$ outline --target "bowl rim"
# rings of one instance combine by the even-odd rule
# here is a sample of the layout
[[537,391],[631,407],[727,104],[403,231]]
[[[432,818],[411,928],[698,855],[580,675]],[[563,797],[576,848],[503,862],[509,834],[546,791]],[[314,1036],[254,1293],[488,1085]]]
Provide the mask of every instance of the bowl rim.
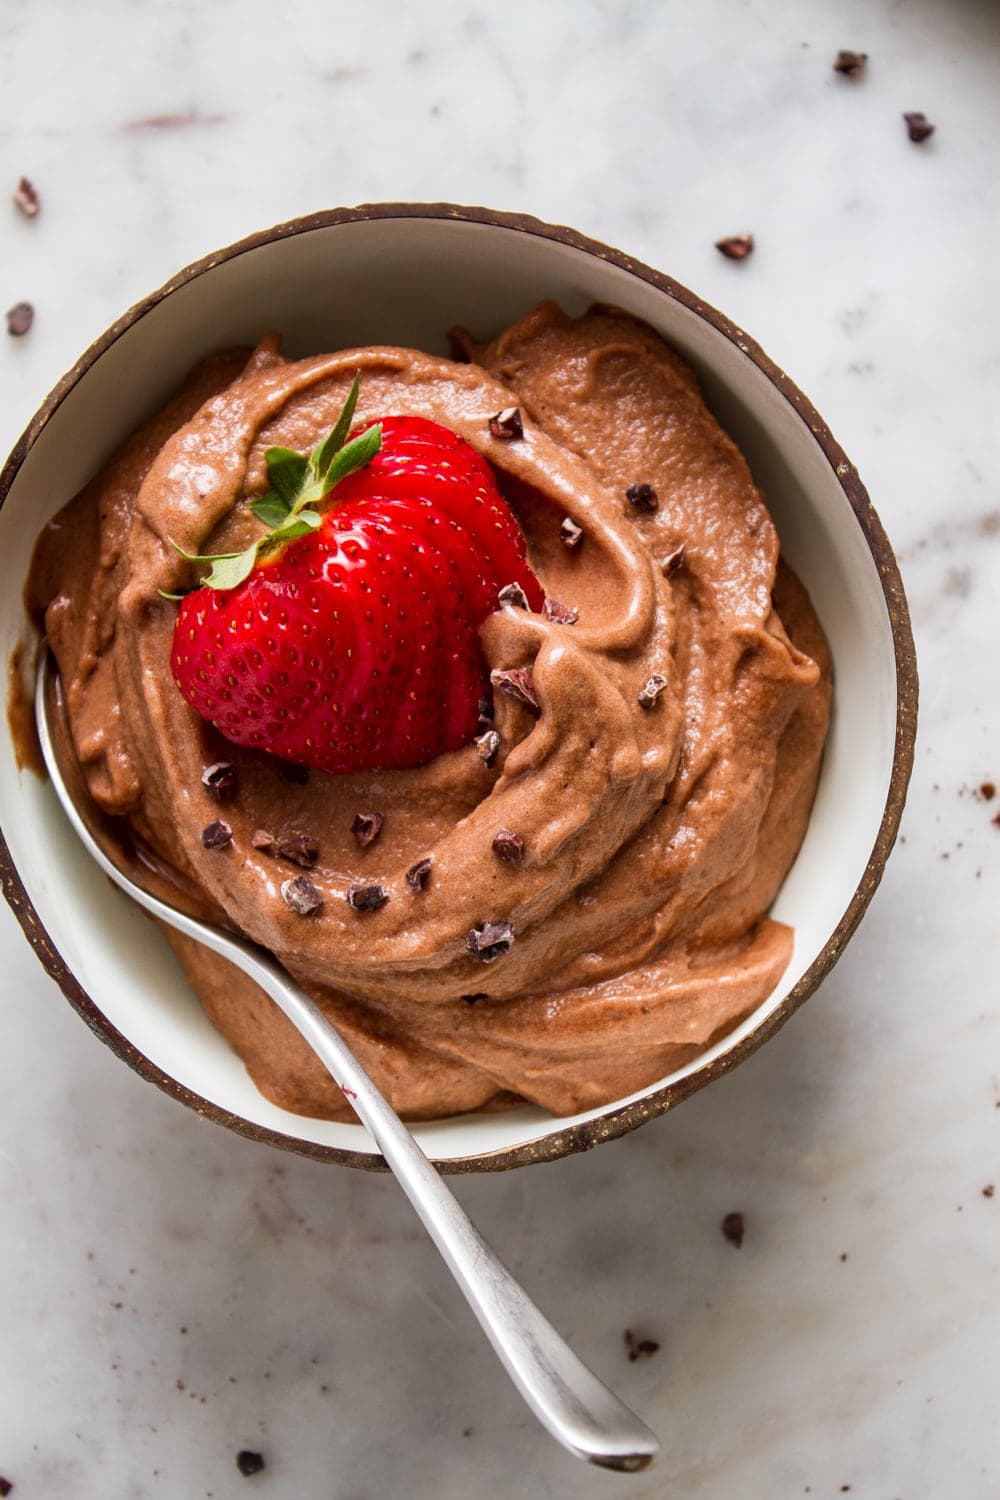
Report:
[[[236,257],[285,238],[349,223],[389,219],[437,219],[492,226],[555,242],[618,267],[659,290],[697,315],[738,348],[777,389],[809,430],[827,460],[855,516],[873,560],[887,608],[895,660],[896,714],[893,760],[883,813],[870,857],[843,915],[810,966],[776,1008],[725,1054],[683,1079],[585,1122],[555,1130],[529,1143],[435,1162],[446,1173],[489,1172],[558,1159],[618,1137],[661,1114],[737,1066],[768,1040],[815,990],[831,970],[860,921],[880,881],[898,831],[913,763],[918,693],[916,655],[903,585],[893,550],[859,475],[811,402],[759,345],[731,320],[673,278],[616,249],[565,226],[549,224],[529,215],[447,203],[384,202],[317,211],[254,233],[194,261],[134,305],[95,340],[50,391],[15,444],[0,473],[1,509],[27,456],[55,412],[86,373],[114,343],[152,309],[195,278]],[[311,1142],[257,1124],[202,1097],[159,1068],[106,1018],[63,960],[27,894],[0,827],[0,881],[8,903],[46,971],[93,1032],[137,1073],[192,1110],[250,1139],[315,1159],[370,1170],[387,1170],[381,1155]]]

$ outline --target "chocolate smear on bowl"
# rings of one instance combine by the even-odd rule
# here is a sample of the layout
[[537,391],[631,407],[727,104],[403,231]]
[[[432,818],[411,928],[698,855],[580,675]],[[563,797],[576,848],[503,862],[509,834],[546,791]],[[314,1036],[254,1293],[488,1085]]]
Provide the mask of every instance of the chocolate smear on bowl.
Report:
[[355,882],[349,887],[346,898],[349,905],[357,912],[365,913],[379,910],[389,900],[389,891],[378,883],[364,884]]
[[306,833],[295,833],[282,838],[276,843],[275,852],[279,858],[309,870],[314,867],[318,859],[319,849],[317,841]]
[[641,707],[648,710],[653,708],[667,685],[667,680],[662,674],[654,673],[649,678],[637,697],[637,701]]
[[927,140],[934,132],[936,127],[929,121],[923,112],[913,111],[902,114],[907,127],[909,141],[919,144]]
[[562,520],[559,530],[559,536],[562,543],[570,550],[574,550],[581,544],[584,534],[583,529],[568,516]]
[[467,950],[483,963],[490,963],[508,952],[514,943],[514,931],[510,923],[487,921],[470,929],[466,941]]
[[266,1467],[263,1455],[258,1452],[250,1450],[240,1450],[236,1456],[236,1465],[240,1474],[246,1477],[251,1477],[263,1471]]
[[868,58],[867,53],[845,49],[840,49],[837,54],[832,66],[835,72],[849,78],[856,78],[864,72]]
[[432,861],[428,856],[418,861],[410,867],[405,876],[407,885],[415,892],[419,892],[425,889],[428,883],[432,867]]
[[300,916],[308,916],[319,910],[325,902],[322,894],[307,876],[301,875],[281,883],[281,895],[286,904]]
[[547,596],[544,601],[543,610],[545,617],[552,622],[569,625],[576,623],[579,618],[579,611],[575,607],[567,606]]
[[233,836],[231,826],[222,820],[215,820],[204,828],[201,835],[203,847],[207,850],[217,850],[227,847],[231,842]]
[[12,197],[13,203],[24,216],[31,218],[37,216],[41,205],[40,197],[33,183],[27,177],[22,176],[19,181]]
[[508,605],[524,610],[528,610],[529,602],[523,589],[518,583],[510,583],[501,588],[498,594],[498,604],[503,605]]
[[487,767],[492,767],[495,761],[501,745],[501,738],[498,732],[492,729],[488,729],[475,739],[477,754]]
[[491,673],[491,682],[498,689],[535,712],[539,712],[539,704],[534,688],[532,671],[528,668],[494,669]]
[[685,561],[685,547],[682,543],[661,565],[663,574],[667,578],[671,578],[681,569]]
[[252,849],[269,854],[273,853],[277,842],[274,835],[265,829],[256,829],[252,835],[251,840]]
[[34,309],[31,303],[23,301],[16,304],[7,311],[6,316],[8,334],[13,337],[21,337],[27,334],[31,328],[34,320]]
[[623,1336],[629,1359],[633,1363],[641,1358],[648,1358],[655,1354],[660,1348],[659,1342],[648,1338],[640,1338],[630,1329],[626,1329]]
[[364,848],[370,847],[378,838],[384,823],[384,815],[376,811],[364,811],[356,814],[351,825],[351,831],[359,847]]
[[217,802],[224,803],[231,801],[235,796],[238,789],[238,774],[235,764],[223,761],[218,761],[206,767],[202,772],[201,783]]
[[503,863],[510,864],[519,864],[523,862],[525,851],[525,842],[522,836],[506,828],[500,828],[492,840],[492,850]]
[[725,237],[715,242],[715,248],[728,259],[736,261],[745,260],[753,251],[755,247],[754,235],[748,233]]
[[738,1210],[726,1214],[721,1222],[720,1228],[725,1239],[737,1249],[741,1247],[744,1239],[745,1229],[745,1221],[744,1214]]
[[493,438],[506,441],[512,441],[521,440],[524,435],[520,408],[513,406],[504,409],[489,419],[489,431]]
[[637,482],[628,486],[625,493],[630,506],[637,513],[653,513],[659,509],[659,502],[657,494],[653,487],[647,482]]

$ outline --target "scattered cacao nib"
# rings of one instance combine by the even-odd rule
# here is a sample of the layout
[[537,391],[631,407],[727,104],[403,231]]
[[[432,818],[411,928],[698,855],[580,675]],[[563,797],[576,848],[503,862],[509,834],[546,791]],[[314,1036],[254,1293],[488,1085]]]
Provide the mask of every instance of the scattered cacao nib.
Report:
[[382,886],[378,884],[363,884],[355,882],[349,888],[347,894],[347,903],[357,912],[371,912],[379,909],[389,900],[389,892]]
[[13,194],[12,202],[25,217],[33,218],[38,214],[41,204],[39,194],[31,181],[22,175]]
[[224,848],[232,842],[232,828],[222,820],[215,820],[204,828],[201,835],[203,847],[207,850],[218,850]]
[[284,837],[277,842],[275,852],[279,858],[309,870],[314,867],[318,859],[319,847],[315,839],[305,833],[296,833]]
[[903,118],[906,124],[909,138],[911,142],[919,144],[925,141],[934,133],[935,127],[922,112],[916,111],[903,113]]
[[846,77],[854,78],[858,76],[864,71],[868,58],[867,53],[844,49],[840,49],[837,54],[833,66],[834,71]]
[[522,439],[524,434],[520,408],[513,406],[504,409],[489,419],[489,430],[492,437],[496,439],[511,441]]
[[508,922],[487,922],[469,930],[466,942],[467,950],[484,963],[490,963],[510,950],[514,941],[514,930]]
[[16,304],[7,311],[6,317],[8,334],[13,337],[21,337],[27,334],[32,326],[34,318],[34,310],[32,304],[25,300]]
[[405,878],[408,886],[415,892],[423,891],[428,883],[432,867],[432,861],[428,856],[414,863],[406,873]]
[[723,1235],[736,1249],[740,1248],[744,1240],[745,1226],[744,1213],[736,1211],[725,1214],[720,1226]]
[[253,834],[251,838],[251,845],[254,849],[264,853],[271,853],[274,851],[276,840],[273,834],[266,830],[262,829],[257,829]]
[[245,1477],[250,1477],[263,1471],[266,1465],[261,1453],[250,1450],[240,1450],[236,1456],[236,1465],[241,1475]]
[[291,784],[304,785],[308,783],[309,777],[309,771],[307,767],[291,761],[278,761],[278,770],[282,779]]
[[995,1192],[995,1188],[993,1184],[987,1184],[982,1189],[982,1196],[988,1199],[994,1197]]
[[624,1341],[630,1362],[634,1362],[641,1358],[649,1358],[658,1351],[660,1346],[658,1341],[646,1338],[642,1339],[638,1338],[631,1329],[626,1329],[624,1333]]
[[579,611],[575,607],[567,606],[547,596],[544,601],[543,609],[545,617],[552,622],[569,625],[576,623],[579,618]]
[[685,547],[683,543],[662,563],[662,571],[665,577],[669,578],[678,572],[683,565],[685,560]]
[[648,482],[637,482],[628,486],[626,490],[626,497],[633,510],[640,513],[652,513],[658,510],[659,504],[657,493]]
[[218,761],[204,768],[201,777],[202,784],[217,802],[224,803],[232,800],[238,790],[238,771],[232,763]]
[[560,524],[559,535],[561,541],[570,550],[577,548],[582,541],[584,534],[582,528],[575,523],[568,515]]
[[322,894],[306,876],[301,875],[281,883],[281,895],[287,905],[300,916],[308,916],[319,910],[324,903]]
[[715,248],[728,259],[739,261],[746,259],[754,250],[754,238],[752,234],[747,234],[724,237],[715,243]]
[[537,713],[540,706],[534,689],[532,672],[530,668],[514,668],[509,670],[494,669],[491,673],[491,681],[495,687]]
[[523,862],[525,847],[524,839],[518,834],[506,828],[500,828],[494,837],[492,843],[492,850],[502,862],[509,864],[519,864]]
[[487,767],[492,767],[495,761],[501,745],[501,739],[499,733],[492,729],[488,729],[475,739],[477,754]]
[[6,1497],[10,1495],[14,1488],[13,1482],[0,1475],[0,1497]]
[[662,674],[654,673],[650,677],[638,695],[637,702],[645,709],[650,709],[654,707],[659,697],[667,685],[667,680]]
[[498,594],[498,602],[502,605],[509,604],[520,609],[527,610],[529,606],[527,597],[522,587],[516,583],[511,583],[501,588]]
[[375,811],[366,811],[357,813],[351,825],[351,831],[359,847],[364,848],[370,847],[378,838],[384,823],[384,815]]

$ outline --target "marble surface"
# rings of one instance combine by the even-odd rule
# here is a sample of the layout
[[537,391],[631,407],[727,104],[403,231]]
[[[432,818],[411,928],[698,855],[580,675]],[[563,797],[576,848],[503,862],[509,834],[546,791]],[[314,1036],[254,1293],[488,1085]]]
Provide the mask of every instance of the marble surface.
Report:
[[[207,1126],[131,1074],[92,1038],[41,971],[6,909],[0,915],[0,1329],[0,1467],[18,1500],[266,1495],[272,1500],[710,1496],[715,1500],[851,1495],[852,1500],[985,1500],[1000,1493],[1000,1009],[997,978],[999,807],[976,790],[1000,775],[998,394],[996,157],[1000,10],[971,0],[831,0],[821,8],[778,0],[624,3],[285,3],[8,0],[0,9],[0,197],[26,172],[43,197],[33,222],[0,203],[0,303],[34,302],[34,330],[0,346],[0,446],[5,452],[53,381],[122,309],[190,260],[253,229],[318,207],[388,198],[480,202],[570,223],[668,270],[748,328],[815,401],[860,469],[898,550],[912,605],[922,673],[922,729],[904,832],[870,915],[831,979],[775,1040],[733,1075],[632,1137],[548,1167],[457,1183],[459,1197],[561,1330],[663,1436],[659,1466],[632,1479],[581,1468],[550,1443],[513,1394],[392,1182],[293,1159]],[[718,236],[750,229],[758,240],[751,260],[731,265],[711,247]],[[838,47],[868,51],[868,75],[851,83],[830,72]],[[923,109],[939,128],[920,148],[907,140],[900,112]],[[248,1480],[234,1466],[238,1448],[261,1450],[268,1467]],[[651,1358],[627,1360],[624,1329],[660,1343]],[[746,1214],[741,1250],[719,1233],[724,1213]]]

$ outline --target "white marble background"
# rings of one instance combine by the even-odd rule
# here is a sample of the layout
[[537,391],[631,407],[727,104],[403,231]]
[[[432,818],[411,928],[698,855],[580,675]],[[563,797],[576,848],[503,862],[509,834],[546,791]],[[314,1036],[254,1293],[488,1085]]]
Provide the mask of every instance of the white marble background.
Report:
[[[997,171],[1000,10],[986,0],[717,0],[629,3],[262,0],[4,0],[0,8],[0,310],[25,297],[36,305],[35,329],[17,342],[0,330],[0,446],[6,451],[50,385],[119,311],[191,259],[268,223],[323,206],[393,197],[478,202],[570,223],[668,270],[742,323],[813,397],[863,474],[900,554],[913,610],[923,681],[921,739],[904,833],[872,912],[834,975],[786,1030],[733,1076],[637,1134],[578,1160],[457,1184],[460,1198],[575,1347],[663,1434],[658,1468],[632,1479],[583,1469],[548,1442],[507,1384],[392,1182],[289,1158],[204,1124],[131,1074],[91,1037],[40,970],[6,909],[0,916],[0,1464],[17,1500],[267,1496],[271,1500],[463,1500],[467,1497],[777,1500],[850,1494],[852,1500],[987,1500],[1000,1494],[1000,1033],[996,809],[972,790],[1000,776]],[[37,183],[44,209],[29,223],[4,202],[22,172]],[[711,248],[721,234],[755,232],[755,256],[733,266]],[[830,72],[839,46],[870,53],[868,76],[853,84]],[[939,128],[926,146],[910,145],[899,116],[923,109]],[[660,1341],[653,1358],[627,1362],[624,1328]],[[742,1250],[723,1240],[718,1221],[733,1208],[747,1214]],[[244,1480],[233,1463],[241,1446],[264,1452],[267,1470]]]

